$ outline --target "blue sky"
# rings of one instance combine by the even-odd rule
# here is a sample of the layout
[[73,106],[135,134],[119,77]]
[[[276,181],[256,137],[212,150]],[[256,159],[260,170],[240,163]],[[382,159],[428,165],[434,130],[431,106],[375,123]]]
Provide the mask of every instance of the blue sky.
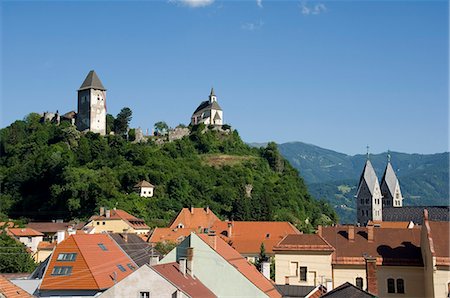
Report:
[[447,151],[449,130],[448,78],[448,3],[444,1],[250,1],[175,0],[171,1],[98,1],[45,1],[41,2],[3,1],[1,5],[1,49],[2,53],[1,90],[1,128],[31,112],[76,110],[76,91],[90,70],[95,69],[107,90],[108,112],[115,115],[126,105],[133,110],[132,127],[151,128],[156,121],[164,120],[171,126],[188,122],[193,111],[200,102],[206,99],[213,85],[224,112],[224,121],[236,128],[246,142],[263,142],[272,140],[277,142],[302,141],[349,154],[364,153],[368,144],[374,153],[390,150],[405,152],[430,153]]

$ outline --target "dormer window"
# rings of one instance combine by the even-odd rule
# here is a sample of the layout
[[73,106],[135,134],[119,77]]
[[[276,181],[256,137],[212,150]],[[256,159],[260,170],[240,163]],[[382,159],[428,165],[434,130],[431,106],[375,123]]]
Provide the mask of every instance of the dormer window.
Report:
[[104,251],[108,251],[108,250],[104,244],[102,243],[98,243],[98,246]]

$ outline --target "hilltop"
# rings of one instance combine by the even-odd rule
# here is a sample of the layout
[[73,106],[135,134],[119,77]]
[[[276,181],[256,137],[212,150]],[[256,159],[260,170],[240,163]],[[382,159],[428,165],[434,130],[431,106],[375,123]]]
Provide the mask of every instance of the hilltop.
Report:
[[[343,222],[354,222],[356,189],[367,155],[356,155],[352,156],[316,146],[300,142],[292,142],[277,145],[281,154],[298,170],[308,186],[309,190],[314,197],[325,199],[332,204]],[[390,152],[392,164],[400,181],[402,192],[405,198],[404,205],[448,205],[449,191],[449,153],[425,154],[410,154],[395,152]],[[379,154],[371,154],[370,159],[380,180],[386,164],[387,152]]]
[[[42,122],[38,114],[30,114],[22,121],[16,121],[0,131],[0,151],[1,197],[0,216],[5,217],[46,220],[57,219],[86,219],[95,212],[99,206],[122,209],[146,220],[149,225],[166,225],[182,207],[209,207],[222,218],[241,220],[288,220],[307,232],[315,225],[335,222],[337,218],[332,208],[324,202],[315,200],[308,192],[298,173],[280,154],[275,144],[270,142],[265,148],[252,148],[244,143],[235,129],[227,133],[209,129],[202,124],[193,127],[189,135],[175,141],[158,143],[151,140],[142,143],[130,142],[120,135],[101,136],[93,132],[82,133],[65,121],[59,125],[46,121]],[[134,192],[133,186],[140,180],[147,180],[156,186],[154,198],[143,198]]]

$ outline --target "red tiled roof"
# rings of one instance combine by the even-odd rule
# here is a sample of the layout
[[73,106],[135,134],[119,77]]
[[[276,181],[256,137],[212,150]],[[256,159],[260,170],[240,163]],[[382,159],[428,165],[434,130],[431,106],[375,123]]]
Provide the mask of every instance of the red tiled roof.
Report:
[[[414,225],[415,224],[407,221],[397,221],[399,222],[393,221],[392,222],[386,221],[370,221],[366,224],[369,226],[375,226],[383,228],[405,228],[403,229],[409,228],[410,224]],[[416,225],[415,228],[416,228],[420,227]]]
[[188,274],[184,275],[179,271],[179,267],[178,263],[174,262],[165,264],[155,265],[150,268],[152,268],[171,282],[178,288],[187,294],[191,297],[200,297],[204,298],[213,297],[217,297],[206,286],[201,283],[199,279],[194,279]]
[[15,224],[14,223],[14,222],[9,221],[7,222],[0,222],[0,228],[3,227],[9,228],[13,228]]
[[[335,248],[332,259],[333,264],[356,264],[361,265],[365,264],[363,255],[369,255],[377,258],[377,265],[384,265],[423,266],[420,244],[421,229],[402,229],[369,227],[354,227],[354,242],[348,239],[349,226],[335,226],[333,227],[323,227],[321,236],[332,246]],[[368,241],[368,229],[373,228],[373,241]]]
[[67,229],[71,224],[67,222],[59,223],[61,222],[31,222],[27,224],[27,228],[31,228],[43,233],[55,233],[60,230],[67,230]]
[[[104,234],[94,234],[90,235],[73,235],[64,241],[58,244],[52,256],[49,264],[40,286],[40,290],[104,290],[114,285],[114,276],[118,282],[133,272],[127,265],[128,264],[138,267],[108,235]],[[55,266],[72,266],[72,273],[68,276],[60,276],[52,275],[52,271]],[[57,261],[57,258],[60,253],[77,253],[75,261]],[[106,247],[107,251],[102,250],[99,244],[103,244]],[[125,269],[125,273],[119,269],[118,265],[120,265]]]
[[204,209],[205,208],[193,208],[189,209],[184,207],[177,216],[171,223],[170,228],[174,229],[180,224],[182,224],[184,228],[188,228],[192,230],[197,230],[200,228],[210,228],[216,221],[220,221],[218,217],[208,208]]
[[141,181],[134,186],[136,188],[145,187],[149,187],[154,188],[154,185],[153,185],[147,181],[145,180],[143,180]]
[[110,217],[106,219],[106,216],[102,215],[103,216],[98,215],[92,216],[89,221],[96,220],[123,220],[129,224],[129,225],[135,229],[149,229],[149,227],[145,224],[144,220],[138,218],[130,214],[125,211],[118,209],[114,210],[110,210]]
[[[251,282],[270,297],[275,298],[281,298],[281,295],[276,289],[272,282],[265,278],[254,266],[250,264],[234,249],[230,246],[218,236],[212,236],[204,234],[200,234],[199,237],[211,247],[220,255],[233,266]],[[211,245],[212,239],[215,243],[215,246]]]
[[174,229],[170,228],[155,228],[151,236],[150,237],[149,242],[155,243],[160,242],[168,241],[177,243],[183,240],[191,233],[191,229],[187,228]]
[[56,245],[56,243],[54,242],[51,243],[46,241],[41,241],[38,245],[37,249],[40,250],[53,250],[53,249]]
[[[260,251],[261,243],[264,243],[266,253],[273,254],[273,247],[277,245],[283,238],[289,234],[301,234],[293,225],[288,222],[268,222],[234,221],[233,222],[227,221],[223,222],[217,221],[211,229],[215,231],[217,235],[219,235],[241,254],[258,254]],[[228,224],[232,225],[230,238],[228,234]]]
[[13,235],[17,237],[37,236],[45,236],[42,233],[31,228],[10,228],[6,231],[11,235]]
[[31,295],[21,288],[17,286],[7,279],[4,276],[0,275],[0,294],[4,294],[0,296],[4,296],[8,298],[21,298],[34,297]]
[[[431,233],[431,240],[433,244],[434,251],[434,255],[436,258],[436,265],[443,265],[450,266],[450,241],[449,237],[450,231],[450,222],[437,222],[429,221],[428,223]],[[423,228],[427,228],[424,224]]]
[[274,251],[281,251],[292,250],[299,251],[297,250],[308,251],[328,251],[332,252],[334,249],[327,241],[317,234],[291,234],[293,235],[288,235],[274,247]]

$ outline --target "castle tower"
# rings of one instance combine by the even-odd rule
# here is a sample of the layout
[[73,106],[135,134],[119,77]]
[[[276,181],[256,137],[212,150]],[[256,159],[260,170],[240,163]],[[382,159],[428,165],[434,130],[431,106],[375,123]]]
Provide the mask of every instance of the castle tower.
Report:
[[381,183],[381,191],[383,198],[383,206],[396,207],[402,207],[403,203],[403,199],[400,188],[399,182],[396,175],[394,170],[390,162],[390,154],[388,154],[388,160]]
[[82,84],[78,91],[78,111],[76,121],[77,130],[83,131],[87,130],[104,135],[106,134],[106,91],[94,70],[91,70]]
[[356,196],[357,204],[357,223],[364,225],[370,220],[377,221],[382,221],[382,201],[381,203],[382,196],[379,184],[378,179],[371,163],[368,156],[364,167],[363,172],[360,178]]

